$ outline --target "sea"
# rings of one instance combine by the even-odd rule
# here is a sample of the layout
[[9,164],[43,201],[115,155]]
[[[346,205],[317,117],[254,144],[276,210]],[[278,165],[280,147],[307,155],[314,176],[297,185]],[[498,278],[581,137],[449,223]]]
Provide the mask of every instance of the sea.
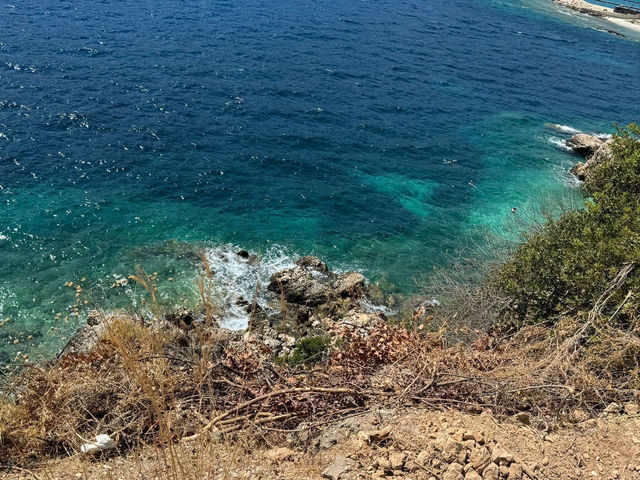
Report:
[[[567,171],[577,160],[563,142],[576,132],[613,134],[617,125],[640,120],[640,34],[602,20],[579,15],[545,0],[295,0],[74,0],[3,0],[0,9],[0,363],[55,354],[92,309],[149,309],[149,293],[129,275],[146,276],[163,309],[196,308],[205,260],[213,274],[203,287],[219,308],[219,321],[228,328],[244,328],[248,319],[237,300],[268,302],[265,291],[269,276],[304,255],[317,255],[336,271],[358,270],[384,291],[407,296],[421,292],[422,282],[459,252],[481,251],[489,239],[518,237],[521,226],[546,209],[580,207],[580,187]],[[235,254],[242,248],[258,258],[250,263]]]

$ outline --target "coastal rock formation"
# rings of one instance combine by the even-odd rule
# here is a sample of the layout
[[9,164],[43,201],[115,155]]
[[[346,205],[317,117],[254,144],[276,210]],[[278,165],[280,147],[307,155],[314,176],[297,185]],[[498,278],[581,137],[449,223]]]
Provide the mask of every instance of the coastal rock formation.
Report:
[[[387,322],[383,313],[367,311],[360,301],[366,296],[368,290],[364,276],[356,272],[334,273],[317,257],[307,256],[299,259],[294,267],[280,271],[271,276],[267,289],[274,294],[266,306],[240,298],[235,304],[244,309],[250,318],[247,332],[230,331],[220,327],[216,318],[206,317],[206,323],[220,335],[232,341],[249,341],[262,347],[276,356],[287,356],[293,353],[299,341],[307,337],[329,338],[346,330],[364,338],[381,322]],[[85,355],[98,345],[110,325],[117,319],[117,315],[92,310],[85,324],[78,329],[58,355],[59,359],[68,354]],[[205,322],[206,312],[181,310],[148,320],[154,329],[172,330],[188,337],[197,325]],[[239,251],[238,255],[250,261],[254,256],[245,251]]]
[[286,301],[299,305],[316,306],[327,302],[332,299],[343,298],[359,298],[364,294],[365,280],[361,274],[354,272],[342,274],[336,274],[330,271],[327,266],[316,257],[308,256],[298,260],[295,267],[277,273],[272,276],[268,287],[269,291],[283,295]]
[[251,324],[249,334],[254,340],[267,346],[274,354],[287,356],[293,352],[298,341],[306,337],[329,336],[336,332],[346,329],[364,337],[381,321],[387,321],[381,313],[367,313],[359,301],[367,294],[366,279],[358,272],[334,273],[317,257],[306,256],[299,259],[294,267],[278,272],[271,276],[268,289],[278,301],[274,303],[280,311],[269,315],[260,308]]
[[95,310],[89,312],[86,323],[79,328],[71,337],[58,354],[58,358],[67,355],[85,355],[95,348],[100,341],[113,319],[113,315],[104,315]]
[[[640,31],[640,14],[637,9],[629,6],[625,7],[616,6],[615,8],[607,7],[588,2],[584,0],[553,0],[558,4],[578,12],[596,17],[603,18],[613,23],[633,30]],[[617,32],[608,29],[608,32],[618,36],[625,36]]]
[[576,176],[579,180],[584,181],[587,177],[589,169],[611,157],[611,147],[610,149],[611,140],[605,140],[596,136],[584,134],[578,134],[567,140],[566,145],[585,158],[587,162],[579,162],[572,167],[570,173]]
[[566,141],[566,145],[571,148],[577,153],[586,158],[592,155],[604,144],[603,140],[595,136],[586,134],[577,134]]

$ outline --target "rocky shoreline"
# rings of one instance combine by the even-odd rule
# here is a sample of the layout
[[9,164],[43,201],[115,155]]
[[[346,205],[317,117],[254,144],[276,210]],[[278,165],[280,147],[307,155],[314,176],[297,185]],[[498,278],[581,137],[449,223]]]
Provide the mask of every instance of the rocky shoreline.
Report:
[[586,162],[578,162],[571,168],[570,172],[579,180],[584,182],[588,176],[589,173],[594,167],[611,158],[611,145],[612,139],[599,136],[579,133],[573,136],[566,142],[566,146],[570,148],[576,153],[584,158]]
[[[317,257],[305,256],[297,260],[294,267],[277,272],[271,276],[267,289],[272,295],[272,311],[265,310],[256,302],[250,302],[242,298],[237,302],[249,316],[249,326],[243,330],[229,330],[218,325],[215,319],[212,326],[221,334],[237,341],[249,341],[265,347],[272,356],[286,358],[293,354],[296,345],[301,339],[323,337],[331,338],[346,329],[364,339],[378,325],[389,321],[384,312],[390,310],[378,302],[382,301],[380,292],[368,283],[363,275],[357,272],[335,273]],[[67,355],[87,354],[95,348],[112,321],[118,318],[117,314],[93,310],[89,313],[86,323],[80,327],[61,350],[56,358],[63,358]],[[154,320],[158,329],[188,329],[197,323],[206,323],[204,311],[197,312],[182,310]],[[435,302],[419,302],[416,296],[409,304],[406,314],[423,318]],[[239,251],[237,255],[252,262],[252,257],[245,251]]]
[[[605,19],[616,24],[636,31],[640,31],[640,14],[631,13],[631,10],[615,8],[610,8],[593,4],[582,0],[553,0],[555,3],[581,13],[596,17]],[[609,32],[613,34],[618,32]]]

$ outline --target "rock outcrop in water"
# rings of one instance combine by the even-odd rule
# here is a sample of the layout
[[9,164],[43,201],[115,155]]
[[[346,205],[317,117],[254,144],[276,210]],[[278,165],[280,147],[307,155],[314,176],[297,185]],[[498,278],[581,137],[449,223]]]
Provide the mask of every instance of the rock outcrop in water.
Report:
[[350,272],[339,274],[332,272],[318,257],[306,256],[297,261],[295,267],[278,272],[273,275],[267,288],[279,301],[280,312],[268,316],[264,310],[253,316],[248,333],[269,347],[278,355],[287,355],[292,352],[297,341],[305,337],[324,336],[343,328],[347,328],[364,336],[380,321],[387,321],[383,314],[367,312],[360,300],[367,296],[368,290],[364,276],[356,272]]
[[566,141],[566,145],[571,148],[577,153],[586,158],[594,154],[604,143],[604,141],[596,136],[581,133],[575,135]]
[[[345,328],[361,336],[365,336],[380,322],[386,321],[386,317],[380,312],[368,312],[361,300],[368,296],[368,287],[364,276],[356,272],[334,273],[317,257],[307,256],[299,259],[294,267],[276,273],[271,277],[267,290],[273,293],[268,312],[256,303],[241,300],[241,304],[250,318],[248,329],[243,332],[232,331],[218,327],[215,320],[208,322],[223,335],[238,341],[244,336],[245,341],[261,344],[275,356],[286,356],[293,353],[299,340],[309,337],[326,337]],[[95,348],[110,324],[118,315],[95,312],[89,315],[88,323],[78,329],[60,353],[59,357],[70,354],[85,354]],[[193,328],[195,323],[203,321],[204,313],[180,311],[154,319],[153,323],[157,329],[177,329],[187,332]],[[254,257],[244,250],[237,254],[248,259]]]
[[297,305],[314,306],[324,304],[334,299],[343,298],[361,298],[365,292],[365,279],[360,273],[352,272],[338,275],[330,271],[327,266],[316,257],[306,256],[297,261],[295,267],[275,274],[271,277],[268,289],[272,292],[283,295],[287,301]]
[[587,178],[589,170],[594,166],[611,157],[610,139],[604,140],[597,136],[585,134],[578,134],[567,140],[566,145],[571,148],[580,155],[585,158],[586,162],[579,162],[572,167],[570,172],[583,182]]

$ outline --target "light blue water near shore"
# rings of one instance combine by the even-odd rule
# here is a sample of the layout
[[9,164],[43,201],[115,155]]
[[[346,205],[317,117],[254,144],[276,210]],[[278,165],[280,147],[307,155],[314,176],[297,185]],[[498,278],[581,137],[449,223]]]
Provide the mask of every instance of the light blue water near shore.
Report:
[[[158,274],[164,299],[192,301],[197,295],[192,279],[198,267],[193,251],[205,247],[217,273],[217,295],[231,304],[236,295],[251,295],[257,281],[301,254],[316,254],[338,269],[356,268],[388,290],[414,292],[414,280],[447,260],[446,252],[482,240],[486,228],[500,234],[514,207],[526,212],[528,203],[578,195],[567,170],[576,159],[560,147],[567,134],[544,127],[546,121],[589,132],[613,132],[612,122],[626,123],[640,118],[640,44],[632,38],[620,38],[597,30],[603,22],[575,16],[542,1],[454,0],[450,2],[206,1],[68,1],[38,0],[0,4],[0,317],[12,319],[0,330],[0,357],[7,359],[36,345],[55,350],[75,324],[54,319],[58,313],[67,318],[75,293],[63,283],[83,279],[99,301],[118,307],[126,293],[109,285],[133,272],[136,264]],[[265,255],[264,270],[255,273],[228,253],[240,247]],[[231,317],[231,324],[242,325],[242,318]]]

